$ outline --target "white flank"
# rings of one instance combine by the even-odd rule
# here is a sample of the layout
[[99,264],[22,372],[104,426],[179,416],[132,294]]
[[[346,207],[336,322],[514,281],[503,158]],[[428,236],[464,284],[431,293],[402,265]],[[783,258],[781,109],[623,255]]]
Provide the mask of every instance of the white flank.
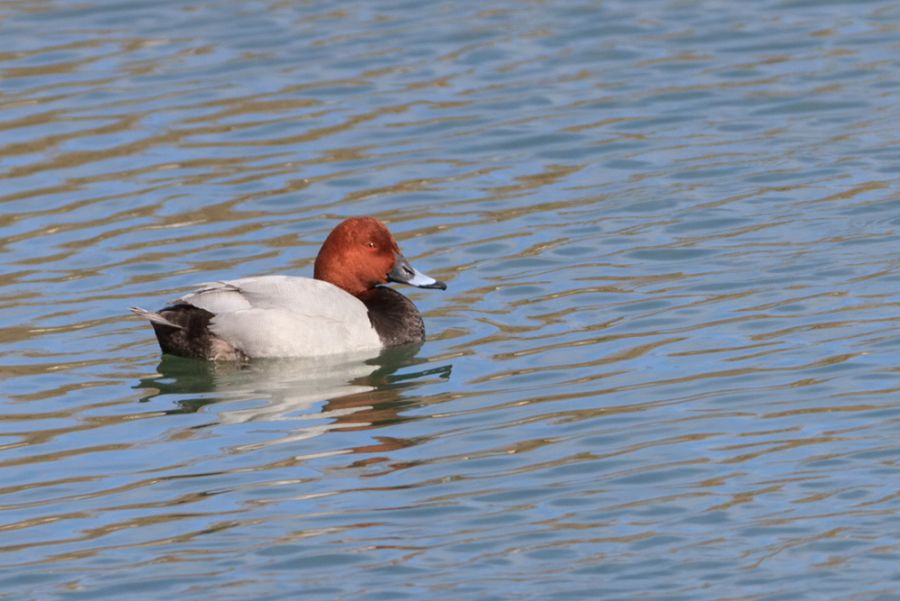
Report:
[[305,357],[380,349],[382,344],[369,319],[365,305],[357,298],[329,283],[309,278],[275,275],[239,279],[207,284],[178,300],[209,311],[214,314],[210,328],[214,334],[254,358]]

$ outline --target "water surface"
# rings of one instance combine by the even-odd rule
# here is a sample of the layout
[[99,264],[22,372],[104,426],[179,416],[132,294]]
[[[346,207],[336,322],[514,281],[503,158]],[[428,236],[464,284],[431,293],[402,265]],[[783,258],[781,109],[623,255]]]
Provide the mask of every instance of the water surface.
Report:
[[[879,600],[899,598],[900,473],[898,187],[900,180],[900,10],[893,2],[715,1],[419,3],[48,1],[0,1],[0,516],[0,598],[19,599],[498,599]],[[449,283],[447,292],[404,289],[425,314],[430,339],[420,348],[326,362],[274,361],[235,367],[160,357],[150,329],[126,311],[130,305],[156,308],[200,282],[265,273],[310,274],[317,247],[340,218],[368,213],[386,220],[417,267]]]

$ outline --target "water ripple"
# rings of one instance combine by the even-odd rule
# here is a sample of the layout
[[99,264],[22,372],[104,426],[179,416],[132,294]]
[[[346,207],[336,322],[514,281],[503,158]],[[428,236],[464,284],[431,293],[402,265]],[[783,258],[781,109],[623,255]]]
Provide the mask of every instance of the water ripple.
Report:
[[[0,598],[33,599],[137,595],[148,598],[271,598],[275,590],[327,599],[433,598],[652,599],[891,599],[896,556],[897,390],[897,172],[897,9],[888,2],[641,2],[478,5],[394,2],[360,5],[160,1],[156,2],[1,2],[0,138],[0,474]],[[430,338],[422,348],[334,363],[281,362],[219,367],[160,357],[151,333],[126,313],[129,305],[157,306],[201,281],[261,273],[309,273],[320,242],[338,219],[372,213],[389,222],[408,256],[451,285],[445,293],[408,291],[425,315]]]

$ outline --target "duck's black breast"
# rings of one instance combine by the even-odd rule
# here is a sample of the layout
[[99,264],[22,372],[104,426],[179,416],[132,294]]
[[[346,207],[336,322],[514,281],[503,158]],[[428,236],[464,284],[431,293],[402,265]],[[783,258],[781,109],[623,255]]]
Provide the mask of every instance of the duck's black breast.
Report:
[[423,319],[414,304],[406,297],[392,288],[379,286],[364,293],[360,298],[367,308],[370,321],[385,347],[397,346],[411,343],[422,342],[425,337],[425,331]]

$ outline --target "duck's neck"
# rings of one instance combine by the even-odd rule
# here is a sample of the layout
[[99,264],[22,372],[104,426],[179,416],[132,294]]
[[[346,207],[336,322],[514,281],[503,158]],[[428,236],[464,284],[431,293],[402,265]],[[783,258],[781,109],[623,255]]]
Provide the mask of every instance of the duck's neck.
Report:
[[340,277],[330,273],[322,274],[317,269],[313,278],[327,282],[338,287],[356,297],[362,299],[363,295],[370,289],[354,278]]

